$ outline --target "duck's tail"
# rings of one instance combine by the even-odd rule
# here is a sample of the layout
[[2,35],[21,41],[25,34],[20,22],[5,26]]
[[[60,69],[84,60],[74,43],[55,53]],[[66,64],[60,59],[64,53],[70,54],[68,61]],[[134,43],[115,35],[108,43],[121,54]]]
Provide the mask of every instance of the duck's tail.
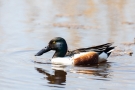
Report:
[[108,58],[113,50],[114,50],[115,46],[111,47],[106,48],[106,50],[104,52],[107,54]]
[[98,64],[99,63],[106,62],[107,60],[107,59],[115,47],[107,47],[99,56]]

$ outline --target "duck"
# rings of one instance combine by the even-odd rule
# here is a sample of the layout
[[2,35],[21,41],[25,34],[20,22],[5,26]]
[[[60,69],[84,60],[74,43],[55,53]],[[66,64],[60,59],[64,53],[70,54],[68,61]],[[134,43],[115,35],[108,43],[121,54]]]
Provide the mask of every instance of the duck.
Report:
[[55,51],[55,52],[51,60],[52,65],[53,64],[60,65],[58,64],[63,65],[93,65],[102,63],[107,61],[107,59],[110,55],[113,50],[114,50],[115,46],[110,46],[114,43],[108,43],[100,45],[84,48],[81,48],[70,51],[68,50],[68,46],[66,40],[64,38],[60,37],[56,37],[51,40],[50,41],[46,47],[42,49],[37,53],[36,52],[35,56],[40,56],[47,52],[51,51],[51,50]]

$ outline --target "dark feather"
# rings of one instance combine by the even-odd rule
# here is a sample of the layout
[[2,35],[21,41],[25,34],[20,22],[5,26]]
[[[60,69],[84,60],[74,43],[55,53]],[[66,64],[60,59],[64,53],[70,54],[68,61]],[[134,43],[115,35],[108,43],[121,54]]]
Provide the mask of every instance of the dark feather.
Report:
[[99,54],[103,52],[103,51],[107,51],[108,49],[106,48],[109,48],[110,51],[111,47],[110,49],[109,47],[114,43],[107,43],[105,44],[104,44],[96,46],[86,48],[82,48],[71,51],[68,51],[66,55],[67,56],[71,56],[78,53],[85,52],[93,51],[99,53]]

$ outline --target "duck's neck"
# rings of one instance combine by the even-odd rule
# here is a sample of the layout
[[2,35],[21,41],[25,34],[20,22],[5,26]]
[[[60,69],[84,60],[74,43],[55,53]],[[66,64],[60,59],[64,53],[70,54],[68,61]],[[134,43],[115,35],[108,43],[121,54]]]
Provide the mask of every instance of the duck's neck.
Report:
[[56,51],[53,56],[53,58],[60,57],[64,57],[66,55],[67,51],[68,50],[56,50]]
[[68,47],[66,42],[62,43],[61,43],[57,49],[56,51],[55,49],[55,52],[53,56],[53,58],[58,57],[64,57],[66,54],[68,50]]

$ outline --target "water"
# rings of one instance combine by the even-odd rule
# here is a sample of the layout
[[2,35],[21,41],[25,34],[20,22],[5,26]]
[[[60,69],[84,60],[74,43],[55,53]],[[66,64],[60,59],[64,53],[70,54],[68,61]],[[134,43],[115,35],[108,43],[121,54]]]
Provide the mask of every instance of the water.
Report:
[[[135,90],[135,78],[134,73],[135,75],[135,60],[134,62],[135,54],[134,56],[135,46],[133,45],[129,46],[125,46],[120,43],[127,42],[133,42],[135,35],[135,20],[134,16],[135,16],[134,10],[135,6],[135,0],[116,0],[118,1],[110,0],[84,0],[67,0],[69,1],[58,0],[0,0],[0,50],[0,90],[50,90],[91,90],[114,90],[119,88],[119,90]],[[54,52],[52,51],[47,53],[40,57],[33,56],[41,49],[46,46],[49,40],[58,36],[65,38],[68,44],[68,47],[70,50],[75,49],[82,47],[88,47],[93,45],[97,45],[109,42],[115,42],[114,45],[118,46],[112,55],[108,58],[108,62],[100,65],[83,67],[81,66],[63,66],[59,67],[51,65],[49,59],[51,58]],[[127,54],[128,52],[133,52],[132,57]]]

